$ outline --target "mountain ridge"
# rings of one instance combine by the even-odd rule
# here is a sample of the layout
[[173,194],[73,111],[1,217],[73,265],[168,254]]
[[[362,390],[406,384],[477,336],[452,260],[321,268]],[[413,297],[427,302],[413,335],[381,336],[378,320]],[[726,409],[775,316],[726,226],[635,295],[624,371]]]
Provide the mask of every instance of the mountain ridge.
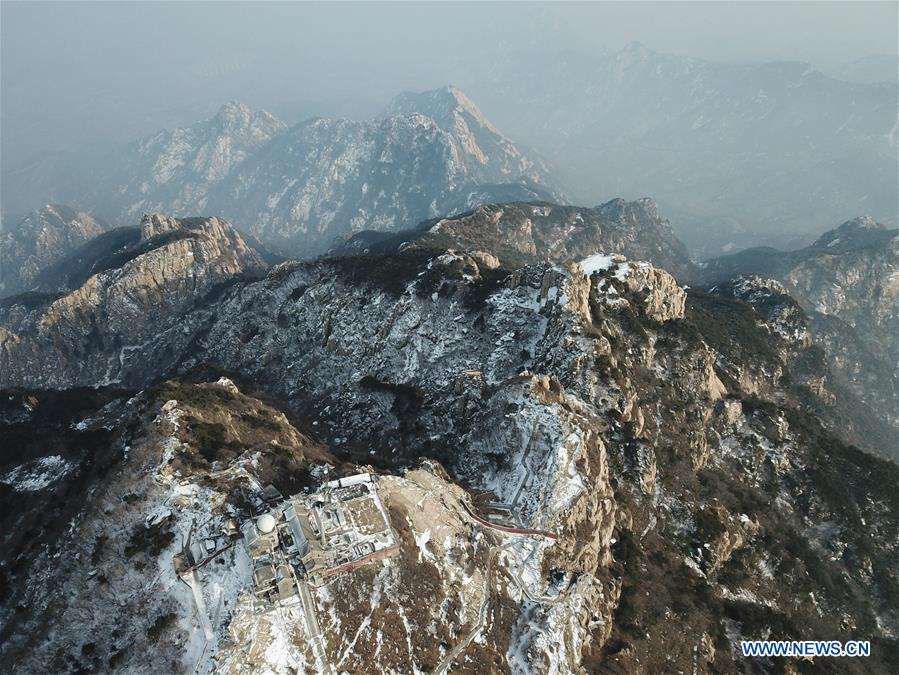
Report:
[[[239,590],[253,583],[237,545],[198,577],[207,605],[223,597],[229,611],[211,616],[211,652],[196,656],[211,668],[242,661],[262,636],[290,636],[292,663],[340,662],[382,669],[434,669],[447,656],[473,668],[570,670],[602,664],[623,669],[734,669],[740,639],[844,637],[873,640],[877,664],[888,664],[895,625],[896,468],[840,441],[809,408],[808,391],[826,398],[827,380],[794,302],[763,282],[738,285],[733,297],[683,289],[669,273],[642,262],[609,255],[566,265],[538,262],[493,276],[491,268],[467,253],[412,250],[280,264],[255,281],[235,278],[202,303],[172,302],[168,319],[156,315],[142,328],[117,320],[110,301],[84,305],[86,323],[98,320],[89,346],[66,328],[64,304],[0,315],[0,383],[5,386],[102,384],[157,393],[151,400],[128,393],[97,412],[63,418],[74,434],[110,426],[132,435],[107,441],[121,468],[99,486],[88,507],[119,514],[116,529],[88,510],[79,531],[61,537],[30,571],[17,566],[13,585],[27,598],[1,649],[8,655],[31,643],[30,664],[50,663],[58,652],[78,664],[116,656],[121,663],[170,661],[172,641],[197,637],[191,593],[168,573],[148,597],[139,569],[167,571],[190,524],[252,518],[252,498],[239,487],[274,460],[291,463],[295,481],[310,480],[314,446],[269,443],[288,436],[313,438],[221,379],[196,387],[158,380],[198,372],[237,373],[303,419],[339,461],[378,462],[390,517],[401,538],[400,555],[340,577],[332,587],[309,591],[326,639],[316,657],[299,613],[254,614]],[[76,591],[69,605],[94,617],[98,645],[86,650],[84,634],[43,615],[63,548],[80,554],[62,575]],[[554,539],[473,529],[471,489],[509,507],[524,527],[553,534]],[[118,620],[96,603],[101,583],[109,583],[126,604],[148,609],[122,629],[129,640],[110,638]],[[49,460],[42,456],[3,468],[0,492],[12,500]],[[47,499],[78,475],[73,458],[60,456],[66,476],[41,475]],[[113,279],[159,258],[151,251],[93,279]],[[148,241],[180,229],[159,216],[143,229]],[[265,667],[281,668],[285,650],[260,649]],[[194,270],[174,267],[166,286],[177,290]],[[16,397],[8,407],[17,420],[34,414]],[[372,630],[358,632],[360,602],[367,615]],[[456,656],[452,650],[473,633],[480,638]],[[410,640],[440,625],[435,641]],[[479,623],[482,606],[494,618]],[[94,540],[105,531],[107,549]],[[476,583],[459,579],[463,568]]]
[[807,313],[817,338],[825,344],[835,375],[895,428],[899,428],[899,378],[896,366],[899,361],[899,260],[899,230],[887,228],[870,216],[860,216],[825,232],[813,244],[801,249],[783,252],[772,248],[751,249],[700,263],[696,273],[701,284],[712,285],[742,275],[756,274],[773,278],[781,282]]
[[[160,131],[77,169],[56,168],[89,177],[89,185],[26,173],[16,178],[24,188],[54,182],[71,203],[89,204],[113,223],[129,223],[145,212],[158,211],[182,216],[211,212],[248,226],[248,232],[266,245],[287,250],[294,256],[311,256],[326,250],[337,235],[362,229],[396,229],[443,213],[470,208],[481,202],[515,199],[564,199],[546,176],[545,164],[531,159],[496,129],[458,89],[449,87],[404,99],[402,114],[362,121],[314,118],[289,126],[266,111],[255,111],[236,101],[225,103],[213,117],[179,129]],[[446,98],[441,108],[432,110],[441,124],[416,109]]]
[[542,261],[563,263],[578,260],[598,252],[620,253],[628,257],[647,260],[682,279],[690,278],[694,272],[687,250],[674,234],[669,222],[660,217],[657,204],[651,199],[644,198],[628,202],[619,198],[592,208],[562,205],[545,202],[518,202],[482,205],[472,211],[422,222],[415,228],[392,233],[363,232],[350,238],[331,249],[330,254],[353,254],[366,251],[382,252],[413,247],[456,247],[476,256],[480,253],[497,258],[497,262],[510,267]]

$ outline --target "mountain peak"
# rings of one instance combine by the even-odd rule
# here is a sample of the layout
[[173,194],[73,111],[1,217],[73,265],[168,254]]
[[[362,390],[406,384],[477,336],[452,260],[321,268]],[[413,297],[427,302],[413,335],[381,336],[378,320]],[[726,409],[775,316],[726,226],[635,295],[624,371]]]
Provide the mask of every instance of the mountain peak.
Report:
[[620,52],[627,53],[634,53],[645,54],[651,52],[644,44],[637,40],[633,40],[624,45]]
[[140,223],[141,235],[141,239],[145,241],[150,239],[158,235],[179,229],[182,223],[177,219],[158,213],[149,213],[143,215]]
[[450,130],[457,126],[457,119],[462,116],[467,116],[474,119],[478,124],[497,134],[501,134],[487,119],[472,100],[456,86],[450,84],[437,89],[420,92],[406,92],[395,97],[388,108],[388,115],[405,115],[417,113],[430,117],[446,130]]
[[885,231],[886,227],[869,215],[864,215],[845,222],[833,229],[826,232],[814,242],[813,246],[832,248],[837,246],[844,247],[852,243],[863,244],[873,236],[877,237],[878,233]]
[[617,219],[628,216],[635,218],[644,218],[655,221],[659,219],[659,210],[658,205],[652,198],[644,197],[632,201],[628,201],[622,198],[616,198],[609,201],[596,207],[596,211],[606,217]]
[[248,125],[253,115],[253,111],[246,105],[240,102],[232,100],[225,103],[221,106],[213,118],[218,125],[226,127],[236,127]]
[[617,54],[617,60],[629,63],[640,62],[647,60],[654,52],[638,41],[630,41],[619,50]]
[[444,92],[446,96],[451,97],[456,103],[460,107],[472,113],[481,114],[475,103],[460,89],[454,85],[450,84],[438,90]]
[[885,229],[885,226],[879,223],[870,215],[863,215],[844,223],[837,228],[840,231],[848,232],[862,229],[869,230],[881,230]]
[[257,128],[266,135],[270,135],[287,126],[279,118],[264,110],[255,111],[245,104],[234,99],[223,104],[211,120],[213,126],[226,132],[239,132]]
[[219,109],[217,115],[222,116],[227,116],[237,114],[249,114],[252,112],[248,105],[240,101],[234,100],[232,99],[222,104]]

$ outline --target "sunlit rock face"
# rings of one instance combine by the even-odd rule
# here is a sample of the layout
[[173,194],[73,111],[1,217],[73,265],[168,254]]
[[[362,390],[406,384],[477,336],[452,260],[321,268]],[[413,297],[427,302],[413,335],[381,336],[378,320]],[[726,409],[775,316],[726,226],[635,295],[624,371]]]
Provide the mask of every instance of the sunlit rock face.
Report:
[[218,287],[238,279],[261,275],[267,267],[262,259],[230,224],[217,218],[180,220],[154,214],[145,216],[141,223],[140,240],[98,261],[103,269],[89,275],[72,291],[10,300],[1,310],[4,322],[3,349],[6,355],[13,344],[21,347],[23,356],[29,349],[16,335],[31,335],[32,347],[49,337],[48,350],[36,349],[21,365],[23,374],[35,367],[38,360],[49,359],[42,381],[34,380],[34,386],[52,386],[59,381],[53,374],[73,368],[83,373],[77,379],[85,378],[100,383],[106,380],[99,373],[109,368],[111,358],[125,360],[141,351],[140,346],[166,330],[178,331],[179,317]]

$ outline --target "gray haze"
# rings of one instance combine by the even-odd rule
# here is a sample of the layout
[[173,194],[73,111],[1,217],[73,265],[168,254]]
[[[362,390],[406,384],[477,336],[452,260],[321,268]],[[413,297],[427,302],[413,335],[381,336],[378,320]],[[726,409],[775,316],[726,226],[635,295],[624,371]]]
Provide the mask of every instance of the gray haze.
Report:
[[589,55],[637,40],[654,50],[720,60],[804,60],[826,68],[871,55],[896,53],[897,3],[576,3],[529,4],[507,3],[486,4],[350,3],[327,4],[248,3],[2,2],[2,153],[6,167],[17,166],[34,153],[79,147],[90,143],[130,140],[163,127],[190,123],[214,111],[225,100],[234,99],[281,114],[289,123],[314,114],[365,116],[375,113],[399,90],[432,88],[451,82],[464,87],[478,81],[479,72],[501,55],[526,48],[551,55],[554,51],[575,49]]
[[653,196],[694,251],[708,228],[716,228],[715,247],[760,243],[763,234],[800,234],[806,241],[824,227],[867,212],[896,225],[896,125],[897,3],[826,2],[684,3],[156,3],[2,2],[2,141],[3,215],[8,218],[64,194],[73,205],[103,212],[104,204],[58,188],[59,152],[67,152],[69,166],[88,166],[85,158],[156,132],[212,117],[224,101],[235,100],[272,112],[290,125],[313,116],[368,118],[379,115],[398,92],[459,85],[503,133],[548,160],[559,186],[577,203],[596,203],[614,197]]

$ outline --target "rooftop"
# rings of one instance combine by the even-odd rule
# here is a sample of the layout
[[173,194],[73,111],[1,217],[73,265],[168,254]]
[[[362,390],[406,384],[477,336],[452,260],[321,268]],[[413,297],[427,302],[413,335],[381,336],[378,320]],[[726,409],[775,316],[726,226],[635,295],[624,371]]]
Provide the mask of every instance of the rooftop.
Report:
[[377,490],[378,477],[368,472],[324,483],[316,493],[294,495],[271,507],[255,521],[247,520],[241,527],[245,544],[253,562],[256,595],[272,604],[294,601],[299,580],[318,586],[330,578],[359,566],[398,553],[398,540]]

